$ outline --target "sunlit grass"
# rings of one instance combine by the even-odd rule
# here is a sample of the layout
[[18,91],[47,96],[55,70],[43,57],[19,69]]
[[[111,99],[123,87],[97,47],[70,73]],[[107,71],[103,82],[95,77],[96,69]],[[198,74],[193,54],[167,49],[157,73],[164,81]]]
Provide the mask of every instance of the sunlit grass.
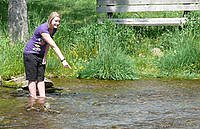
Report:
[[23,54],[22,56],[23,49],[23,45],[19,43],[15,45],[11,44],[10,43],[9,39],[5,38],[1,38],[0,41],[1,42],[0,49],[0,74],[4,79],[8,79],[12,76],[22,74],[24,72],[23,63],[23,58],[22,60]]
[[[61,21],[61,25],[54,39],[73,69],[71,70],[64,68],[53,50],[51,48],[48,55],[46,76],[63,77],[95,78],[120,80],[127,79],[133,79],[143,77],[154,77],[199,78],[200,62],[200,50],[199,46],[200,40],[200,23],[199,21],[200,15],[199,11],[191,13],[188,17],[189,21],[183,28],[170,26],[148,27],[134,27],[117,25],[116,26],[108,22],[102,25],[97,24],[97,18],[106,16],[103,14],[96,14],[96,0],[45,0],[41,1],[35,0],[28,0],[29,36],[31,36],[35,28],[42,23],[47,21],[48,16],[52,11],[56,11],[60,12],[62,16]],[[2,4],[0,10],[5,15],[0,15],[0,24],[1,28],[0,33],[0,60],[2,64],[0,66],[0,76],[6,79],[12,76],[24,73],[23,60],[22,56],[24,45],[20,44],[12,45],[9,40],[7,32],[7,15],[5,11],[8,3],[0,3]],[[180,17],[183,12],[162,12],[158,13],[133,13],[135,14],[128,13],[119,15],[119,17]],[[158,48],[165,54],[161,57],[154,56],[152,53],[152,48]]]

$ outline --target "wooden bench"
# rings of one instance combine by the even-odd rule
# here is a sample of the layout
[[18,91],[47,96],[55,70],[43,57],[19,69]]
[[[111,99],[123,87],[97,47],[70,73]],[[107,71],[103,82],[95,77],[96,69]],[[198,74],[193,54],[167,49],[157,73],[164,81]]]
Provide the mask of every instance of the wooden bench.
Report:
[[[158,18],[115,18],[113,14],[116,13],[124,13],[137,12],[135,13],[142,12],[153,12],[166,11],[164,12],[174,11],[187,12],[196,10],[200,10],[200,0],[97,0],[97,5],[96,9],[97,13],[106,13],[107,15],[108,20],[109,20],[116,23],[117,24],[121,24],[137,26],[152,26],[169,25],[173,26],[174,25],[179,25],[183,24],[187,21],[187,17],[186,19],[184,14],[180,17],[172,18],[166,18],[162,17]],[[100,19],[99,22],[101,23],[105,20]]]

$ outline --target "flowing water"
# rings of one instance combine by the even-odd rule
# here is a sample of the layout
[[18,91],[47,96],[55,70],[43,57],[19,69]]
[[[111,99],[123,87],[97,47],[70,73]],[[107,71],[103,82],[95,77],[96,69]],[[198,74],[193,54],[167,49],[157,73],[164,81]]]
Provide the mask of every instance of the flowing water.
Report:
[[103,129],[112,128],[127,128],[138,129],[175,128],[182,129],[187,128],[196,129],[200,129],[200,80],[170,80],[152,79],[129,81],[116,81],[94,80],[66,79],[52,79],[55,87],[59,87],[63,89],[61,92],[49,93],[46,96],[51,97],[46,100],[52,110],[59,111],[59,113],[53,112],[31,111],[26,111],[25,107],[26,107],[28,100],[27,94],[14,96],[12,94],[13,89],[3,88],[0,89],[0,128],[24,129],[28,128],[33,129],[33,128],[48,129],[76,129],[83,128],[88,129],[105,128]]

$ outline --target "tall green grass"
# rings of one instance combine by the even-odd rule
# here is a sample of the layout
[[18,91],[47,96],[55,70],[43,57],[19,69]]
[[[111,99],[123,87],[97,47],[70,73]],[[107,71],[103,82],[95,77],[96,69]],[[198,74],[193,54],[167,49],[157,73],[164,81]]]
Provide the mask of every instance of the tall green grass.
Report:
[[10,40],[8,38],[2,37],[0,39],[0,64],[0,76],[4,79],[9,79],[13,76],[21,74],[24,72],[23,61],[22,59],[23,55],[22,56],[23,49],[23,45],[19,43],[15,45],[10,43]]
[[198,78],[199,77],[200,65],[200,33],[199,14],[197,13],[190,13],[188,17],[190,21],[187,24],[182,30],[178,30],[174,32],[168,32],[170,33],[164,35],[162,39],[164,43],[162,44],[167,44],[168,46],[169,47],[165,50],[167,51],[165,56],[159,59],[157,63],[157,65],[161,71],[161,75],[167,76],[170,77],[184,77],[182,78],[190,77],[194,77],[196,74]]
[[97,28],[96,32],[97,38],[96,36],[96,41],[98,44],[98,49],[97,56],[89,61],[90,62],[85,65],[84,69],[79,72],[79,77],[84,78],[89,78],[108,79],[117,80],[130,79],[134,79],[138,78],[134,70],[134,61],[128,56],[120,45],[122,39],[119,39],[119,32],[118,27],[110,23],[108,23],[101,26],[102,25],[95,27]]

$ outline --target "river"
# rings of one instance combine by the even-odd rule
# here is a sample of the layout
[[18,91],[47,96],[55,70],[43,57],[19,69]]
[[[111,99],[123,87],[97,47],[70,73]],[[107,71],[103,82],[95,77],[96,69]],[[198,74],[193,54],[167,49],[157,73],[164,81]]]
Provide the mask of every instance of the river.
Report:
[[0,88],[0,128],[3,129],[67,129],[95,129],[99,128],[110,129],[114,128],[149,129],[162,129],[166,128],[181,129],[200,129],[200,80],[182,80],[160,79],[143,79],[131,81],[120,81],[98,80],[72,79],[51,79],[53,82],[55,87],[62,88],[62,91],[51,93],[47,93],[48,98],[46,101],[52,110],[59,111],[59,113],[53,112],[27,111],[25,108],[28,102],[28,95],[26,94],[14,96],[12,93],[13,89],[7,88]]

